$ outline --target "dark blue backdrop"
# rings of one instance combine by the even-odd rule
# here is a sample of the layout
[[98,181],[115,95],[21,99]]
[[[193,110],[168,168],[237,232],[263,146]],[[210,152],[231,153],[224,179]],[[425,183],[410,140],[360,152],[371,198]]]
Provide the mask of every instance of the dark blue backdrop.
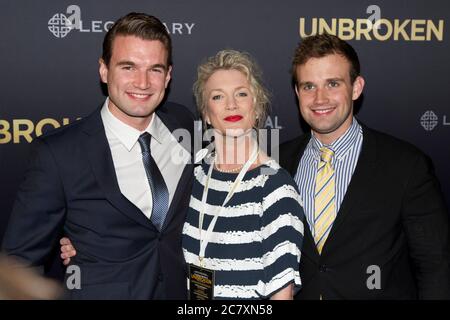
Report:
[[[196,65],[204,58],[223,48],[233,48],[247,51],[254,55],[264,70],[264,77],[273,94],[271,127],[282,127],[280,136],[283,141],[302,134],[294,92],[291,87],[289,71],[293,50],[303,35],[315,32],[314,21],[336,26],[334,32],[346,37],[359,53],[366,85],[363,101],[358,116],[364,123],[413,143],[430,155],[434,162],[448,203],[450,203],[450,150],[448,141],[450,137],[450,60],[450,49],[447,24],[450,13],[450,3],[446,1],[395,1],[379,0],[372,9],[373,2],[356,0],[338,2],[329,0],[313,1],[270,1],[251,0],[245,1],[175,0],[159,1],[153,0],[45,1],[4,0],[0,4],[0,29],[2,33],[0,44],[1,77],[0,116],[0,240],[3,235],[17,188],[22,178],[29,151],[29,141],[36,135],[53,127],[86,115],[103,102],[104,97],[99,83],[98,62],[105,30],[111,22],[130,11],[143,11],[157,16],[165,23],[173,37],[174,47],[174,69],[169,99],[186,105],[194,111],[194,102],[191,91]],[[380,29],[363,32],[366,20],[379,21]],[[78,29],[66,30],[64,19],[70,20]]]

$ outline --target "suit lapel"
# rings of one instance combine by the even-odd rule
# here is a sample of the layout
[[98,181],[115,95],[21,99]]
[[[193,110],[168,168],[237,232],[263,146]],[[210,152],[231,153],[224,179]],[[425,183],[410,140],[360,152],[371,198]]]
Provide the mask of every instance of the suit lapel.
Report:
[[[184,197],[186,192],[191,193],[190,182],[192,182],[193,173],[192,154],[191,150],[187,150],[191,156],[189,163],[187,163],[183,171],[179,181],[173,198],[163,225],[162,230],[164,230],[177,213],[185,211],[180,209],[178,206],[179,201]],[[172,134],[174,130],[181,129],[183,128],[174,120],[174,115],[171,115],[165,112],[158,110],[157,115],[170,131]],[[180,145],[185,146],[185,143]]]
[[193,172],[193,165],[189,162],[185,167],[182,174],[178,184],[173,198],[170,206],[162,229],[164,230],[177,213],[184,212],[183,208],[179,208],[178,204],[183,197],[185,196],[186,192],[190,194],[191,192],[191,186],[190,182],[192,182]]
[[108,201],[117,209],[131,219],[142,225],[155,231],[157,230],[150,221],[144,214],[121,193],[117,180],[110,148],[106,136],[99,109],[87,119],[83,130],[86,135],[86,142],[85,147],[87,156],[91,165],[93,172],[100,187],[103,191]]
[[320,256],[314,240],[310,230],[308,223],[305,218],[304,224],[305,222],[304,233],[303,254],[304,254],[317,263],[319,262]]
[[[283,146],[284,150],[281,153],[283,157],[280,161],[283,165],[284,162],[284,167],[291,175],[293,177],[295,176],[298,168],[299,163],[304,153],[305,149],[309,142],[312,134],[308,133],[301,136],[295,140]],[[320,257],[309,227],[308,222],[305,218],[304,221],[304,234],[303,253],[307,255],[311,259],[317,263],[318,263]]]
[[366,186],[370,184],[374,177],[373,173],[376,165],[376,143],[375,139],[368,128],[361,124],[363,131],[363,142],[361,152],[354,172],[335,221],[323,249],[322,255],[327,253],[325,252],[331,249],[329,247],[333,245],[333,241],[336,236],[339,229],[349,214],[356,212],[355,208],[357,208],[359,203],[364,200],[366,193]]
[[309,133],[301,136],[296,139],[290,143],[289,142],[283,145],[282,146],[282,150],[280,150],[281,157],[280,164],[290,173],[293,178],[297,171],[300,160],[303,155],[305,149],[311,137]]
[[[369,128],[361,124],[363,131],[363,142],[360,156],[354,172],[335,221],[322,251],[322,256],[328,252],[333,245],[333,240],[337,237],[337,233],[348,215],[355,211],[361,201],[363,201],[366,193],[366,186],[371,183],[376,162],[376,142],[374,137],[371,133]],[[296,172],[299,162],[310,139],[310,135],[304,135],[297,140],[295,145],[290,145],[288,152],[285,153],[288,157],[285,168],[294,176]],[[315,243],[308,226],[306,226],[305,231],[304,251],[315,255],[309,257],[318,262],[320,256],[315,245]],[[291,162],[291,159],[296,160]]]

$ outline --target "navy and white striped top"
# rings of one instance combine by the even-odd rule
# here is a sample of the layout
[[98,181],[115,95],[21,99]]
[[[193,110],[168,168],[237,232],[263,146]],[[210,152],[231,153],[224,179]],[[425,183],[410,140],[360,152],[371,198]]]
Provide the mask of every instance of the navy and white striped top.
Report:
[[[329,146],[334,152],[335,155],[332,161],[335,171],[335,175],[336,213],[338,213],[349,184],[356,166],[362,146],[363,139],[362,128],[354,117],[352,123],[348,130],[338,139]],[[313,238],[315,234],[314,225],[314,192],[317,169],[320,158],[320,148],[324,145],[313,135],[305,149],[304,153],[301,159],[294,179],[297,183],[305,212],[306,218]]]
[[[263,165],[247,172],[242,181],[218,218],[205,251],[204,267],[215,271],[214,299],[266,299],[292,282],[297,291],[301,285],[299,266],[303,236],[303,221],[304,215],[295,183],[286,171],[280,167],[273,159]],[[199,265],[198,253],[200,248],[199,235],[199,214],[202,204],[202,196],[209,166],[203,163],[194,170],[195,177],[189,209],[183,231],[183,252],[187,263]],[[209,185],[209,190],[203,224],[203,229],[205,233],[213,217],[219,210],[237,175],[213,170]]]

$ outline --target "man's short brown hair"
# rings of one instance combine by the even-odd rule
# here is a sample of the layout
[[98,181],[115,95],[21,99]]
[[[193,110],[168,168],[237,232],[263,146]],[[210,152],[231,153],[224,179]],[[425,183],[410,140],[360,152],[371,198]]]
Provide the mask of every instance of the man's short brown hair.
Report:
[[296,84],[298,80],[296,74],[297,67],[304,64],[311,58],[320,58],[332,54],[338,54],[343,56],[350,62],[350,75],[351,83],[354,83],[355,79],[360,75],[360,63],[356,52],[352,46],[345,41],[336,36],[324,33],[325,34],[315,35],[304,38],[302,42],[296,48],[292,64],[292,75]]
[[108,66],[112,55],[112,48],[115,37],[119,35],[130,36],[135,36],[141,39],[148,40],[157,40],[162,42],[166,49],[168,54],[167,62],[168,66],[172,65],[172,47],[170,35],[162,22],[157,18],[148,14],[131,12],[117,20],[105,36],[103,43],[103,49],[102,58],[105,64]]

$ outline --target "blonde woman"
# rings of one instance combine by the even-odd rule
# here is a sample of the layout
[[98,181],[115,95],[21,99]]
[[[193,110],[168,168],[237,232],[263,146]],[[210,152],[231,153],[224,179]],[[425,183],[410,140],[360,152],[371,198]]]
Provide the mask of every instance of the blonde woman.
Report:
[[[269,101],[267,93],[261,82],[259,68],[248,54],[232,50],[222,50],[198,67],[198,76],[194,86],[194,93],[199,111],[205,123],[210,126],[214,139],[214,153],[194,169],[194,180],[190,206],[183,230],[183,252],[190,271],[190,297],[200,299],[212,296],[216,299],[292,299],[295,290],[300,288],[299,262],[303,235],[303,212],[294,182],[287,172],[260,150],[254,129],[261,128],[265,122]],[[213,285],[210,291],[208,285],[211,281]]]

